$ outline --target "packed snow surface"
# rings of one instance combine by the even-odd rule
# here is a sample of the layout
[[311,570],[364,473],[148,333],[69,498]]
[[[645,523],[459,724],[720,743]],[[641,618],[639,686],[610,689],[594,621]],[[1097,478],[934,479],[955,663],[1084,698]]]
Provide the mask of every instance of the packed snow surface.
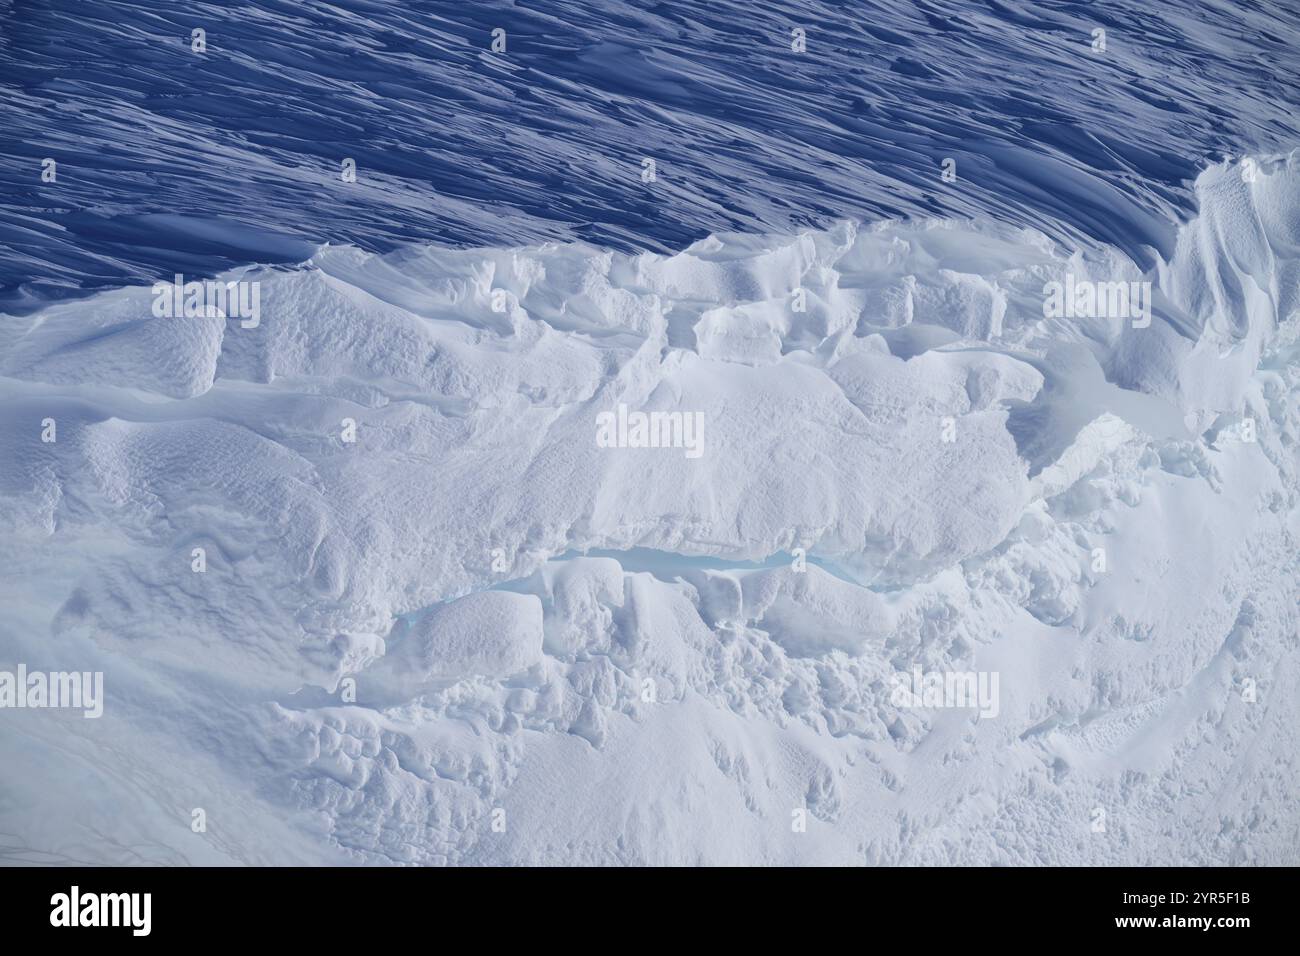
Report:
[[[1300,482],[1300,121],[1300,10],[1294,3],[1028,3],[538,0],[526,2],[0,2],[0,832],[0,862],[220,864],[1209,864],[1300,864]],[[11,706],[15,674],[103,673],[94,707]],[[188,307],[176,275],[233,283],[234,295]]]
[[[1195,214],[1142,263],[1111,243],[1075,243],[987,218],[834,223],[819,229],[711,234],[674,254],[623,252],[575,241],[468,249],[418,243],[381,254],[333,244],[296,267],[238,266],[222,280],[259,283],[260,315],[157,316],[149,285],[126,286],[0,318],[0,604],[0,667],[105,672],[104,716],[30,708],[0,711],[0,850],[8,860],[111,863],[557,863],[1182,864],[1300,863],[1298,711],[1300,154],[1210,164],[1194,183]],[[1065,280],[1151,282],[1150,321],[1045,316],[1044,287]],[[703,452],[597,441],[600,416],[626,411],[701,416]],[[936,707],[898,699],[896,678],[917,672],[998,675],[996,707]]]

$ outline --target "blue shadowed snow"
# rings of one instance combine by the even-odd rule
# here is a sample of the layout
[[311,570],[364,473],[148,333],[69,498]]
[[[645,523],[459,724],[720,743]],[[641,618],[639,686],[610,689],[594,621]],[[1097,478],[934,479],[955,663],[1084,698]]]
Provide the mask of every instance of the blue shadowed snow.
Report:
[[[1173,222],[1192,213],[1189,179],[1211,159],[1290,148],[1300,139],[1295,111],[1300,11],[1293,3],[1252,5],[1103,3],[870,4],[691,2],[636,4],[601,0],[527,3],[348,2],[170,3],[0,0],[0,307],[26,312],[52,296],[183,273],[214,273],[242,262],[301,262],[322,241],[382,251],[410,242],[479,247],[579,238],[622,250],[675,250],[718,230],[780,232],[841,218],[967,216],[1034,225],[1061,239],[1084,236],[1114,244],[1145,265],[1144,245],[1168,254]],[[958,182],[940,182],[942,158],[957,160]],[[57,183],[41,183],[41,160],[57,159]],[[642,158],[656,159],[657,182],[641,182]],[[358,182],[341,181],[342,159],[356,159]],[[806,30],[807,53],[790,51],[794,27]],[[1090,51],[1094,28],[1108,31],[1105,54]],[[506,30],[507,51],[490,53],[491,32]],[[206,53],[190,51],[194,28],[206,30]]]

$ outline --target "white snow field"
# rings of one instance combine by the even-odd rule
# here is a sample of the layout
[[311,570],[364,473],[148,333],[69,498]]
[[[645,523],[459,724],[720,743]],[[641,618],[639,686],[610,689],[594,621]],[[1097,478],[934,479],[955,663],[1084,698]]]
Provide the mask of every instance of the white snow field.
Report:
[[[1182,228],[1173,258],[1143,277],[1127,258],[1100,247],[1067,256],[1041,234],[982,222],[847,224],[791,237],[716,235],[673,256],[616,254],[581,245],[462,250],[418,246],[382,257],[331,246],[299,268],[247,269],[222,278],[260,283],[260,323],[247,329],[233,316],[154,318],[150,288],[122,289],[0,320],[0,604],[0,669],[103,671],[104,716],[32,707],[0,710],[0,856],[11,862],[198,864],[1300,864],[1299,765],[1300,154],[1261,160],[1253,177],[1235,163],[1210,167],[1197,182],[1200,216]],[[1153,282],[1150,326],[1121,317],[1045,318],[1044,285],[1077,280]],[[703,413],[703,452],[597,444],[597,417],[622,405],[636,412]],[[897,674],[996,674],[996,708],[920,706],[893,693]]]

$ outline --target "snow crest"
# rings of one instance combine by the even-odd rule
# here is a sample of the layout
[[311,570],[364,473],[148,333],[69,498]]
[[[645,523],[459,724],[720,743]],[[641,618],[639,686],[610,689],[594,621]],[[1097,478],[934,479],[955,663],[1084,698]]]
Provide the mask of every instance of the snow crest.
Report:
[[[11,769],[0,831],[21,833],[15,852],[103,862],[682,863],[1295,863],[1297,615],[1297,290],[1300,286],[1300,155],[1208,168],[1196,183],[1201,213],[1179,231],[1173,256],[1146,272],[1108,246],[1065,251],[1041,233],[978,221],[851,223],[792,236],[714,235],[675,255],[617,253],[579,244],[460,251],[419,245],[378,257],[351,247],[327,247],[298,268],[240,268],[222,280],[260,283],[262,320],[254,329],[220,316],[154,318],[149,288],[122,289],[0,320],[0,522],[9,544],[0,560],[0,658],[105,671],[107,704],[98,722],[10,711],[0,757]],[[890,682],[913,670],[1000,673],[999,714],[897,705]],[[597,416],[622,406],[649,414],[702,413],[704,452],[597,443]],[[1046,316],[1043,289],[1064,280],[1152,283],[1150,325],[1120,315]],[[205,835],[187,826],[198,805],[213,822]]]

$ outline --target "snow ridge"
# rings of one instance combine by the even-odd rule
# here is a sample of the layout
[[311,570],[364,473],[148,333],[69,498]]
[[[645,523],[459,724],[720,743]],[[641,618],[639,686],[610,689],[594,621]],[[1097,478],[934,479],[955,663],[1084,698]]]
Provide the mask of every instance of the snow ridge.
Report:
[[[1297,539],[1297,290],[1300,286],[1300,154],[1209,167],[1197,181],[1200,215],[1179,229],[1174,255],[1146,271],[1104,245],[1065,251],[1040,233],[984,221],[849,223],[792,236],[714,235],[675,255],[617,253],[577,243],[463,251],[416,245],[382,256],[330,246],[296,269],[245,267],[221,279],[260,284],[262,321],[253,329],[220,315],[155,319],[150,288],[122,289],[0,320],[0,524],[12,544],[0,558],[0,660],[106,672],[103,720],[14,712],[0,755],[15,773],[0,830],[21,835],[12,852],[103,862],[613,863],[1296,863],[1296,815]],[[617,407],[703,414],[706,453],[598,445],[596,417]],[[1044,316],[1044,286],[1065,278],[1152,283],[1152,319]],[[890,681],[911,670],[999,673],[999,714],[896,705]],[[187,827],[194,806],[222,824],[198,835]]]

